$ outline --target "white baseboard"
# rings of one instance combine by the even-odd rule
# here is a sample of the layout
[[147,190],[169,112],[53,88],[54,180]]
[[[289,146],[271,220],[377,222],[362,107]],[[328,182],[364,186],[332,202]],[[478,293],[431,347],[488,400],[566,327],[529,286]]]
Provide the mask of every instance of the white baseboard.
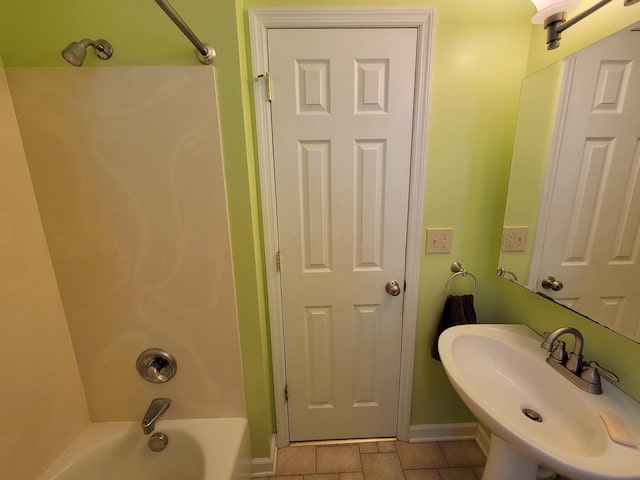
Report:
[[415,425],[410,426],[409,439],[410,443],[457,440],[477,439],[478,423],[454,423],[452,424],[437,424]]
[[270,456],[267,458],[255,458],[251,460],[252,472],[252,477],[256,478],[261,477],[266,477],[275,476],[277,458],[276,435],[274,434],[271,439],[270,450]]
[[491,432],[485,428],[482,424],[478,424],[478,427],[476,437],[476,441],[486,457],[488,456],[489,450]]

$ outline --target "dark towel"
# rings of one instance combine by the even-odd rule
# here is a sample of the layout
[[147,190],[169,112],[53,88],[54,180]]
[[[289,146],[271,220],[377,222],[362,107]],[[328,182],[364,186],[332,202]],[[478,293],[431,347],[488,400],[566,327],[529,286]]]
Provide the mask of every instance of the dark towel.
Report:
[[466,295],[449,295],[446,300],[436,332],[431,351],[431,356],[436,360],[440,361],[440,356],[438,350],[438,340],[442,332],[446,329],[452,326],[473,323],[477,323],[473,302],[474,296],[470,294]]

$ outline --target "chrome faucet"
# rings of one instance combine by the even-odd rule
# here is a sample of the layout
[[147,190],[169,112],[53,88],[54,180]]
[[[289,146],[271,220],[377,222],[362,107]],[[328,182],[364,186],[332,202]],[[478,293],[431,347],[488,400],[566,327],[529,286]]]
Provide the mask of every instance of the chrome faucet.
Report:
[[[548,360],[551,359],[557,363],[562,364],[567,369],[575,375],[579,375],[582,365],[582,353],[584,340],[582,334],[576,329],[572,327],[560,327],[552,332],[546,337],[541,346],[551,353]],[[565,348],[566,344],[562,341],[558,341],[557,346],[553,347],[559,336],[568,333],[574,336],[575,342],[574,349],[570,355],[567,355]]]
[[[582,334],[576,329],[572,327],[561,327],[551,332],[545,332],[545,339],[540,346],[551,353],[546,361],[550,365],[557,371],[583,390],[589,393],[596,394],[602,394],[601,377],[605,378],[611,382],[618,382],[619,378],[613,373],[603,368],[595,362],[584,362],[582,354],[584,340]],[[574,350],[569,354],[565,351],[566,343],[557,339],[564,334],[570,334],[574,336]]]
[[155,424],[169,407],[171,403],[171,399],[167,398],[157,398],[153,399],[146,412],[141,425],[145,436],[153,432],[155,427]]

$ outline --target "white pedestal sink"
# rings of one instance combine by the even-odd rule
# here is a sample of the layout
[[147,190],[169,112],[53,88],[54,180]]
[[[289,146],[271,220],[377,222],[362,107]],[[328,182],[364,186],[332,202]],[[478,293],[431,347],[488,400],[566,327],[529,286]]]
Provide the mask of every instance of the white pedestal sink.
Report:
[[601,410],[610,412],[622,419],[628,431],[640,442],[640,404],[603,380],[603,395],[597,395],[584,392],[549,366],[545,360],[549,353],[539,347],[543,339],[525,325],[474,325],[453,326],[443,332],[439,340],[439,351],[444,368],[454,388],[479,421],[492,431],[491,445],[483,480],[535,480],[538,463],[575,480],[640,480],[640,450],[613,442],[599,416]]

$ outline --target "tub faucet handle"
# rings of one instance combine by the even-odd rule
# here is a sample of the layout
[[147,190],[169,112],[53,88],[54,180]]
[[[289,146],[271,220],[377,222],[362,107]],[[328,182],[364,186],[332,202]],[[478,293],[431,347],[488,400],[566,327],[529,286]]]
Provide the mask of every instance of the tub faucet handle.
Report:
[[148,373],[147,371],[148,376],[155,377],[160,377],[162,370],[169,364],[164,358],[160,357],[155,357],[149,364]]
[[136,366],[139,375],[146,380],[153,383],[163,383],[169,381],[175,374],[177,370],[177,363],[172,354],[165,350],[158,348],[151,348],[142,352],[137,359]]

